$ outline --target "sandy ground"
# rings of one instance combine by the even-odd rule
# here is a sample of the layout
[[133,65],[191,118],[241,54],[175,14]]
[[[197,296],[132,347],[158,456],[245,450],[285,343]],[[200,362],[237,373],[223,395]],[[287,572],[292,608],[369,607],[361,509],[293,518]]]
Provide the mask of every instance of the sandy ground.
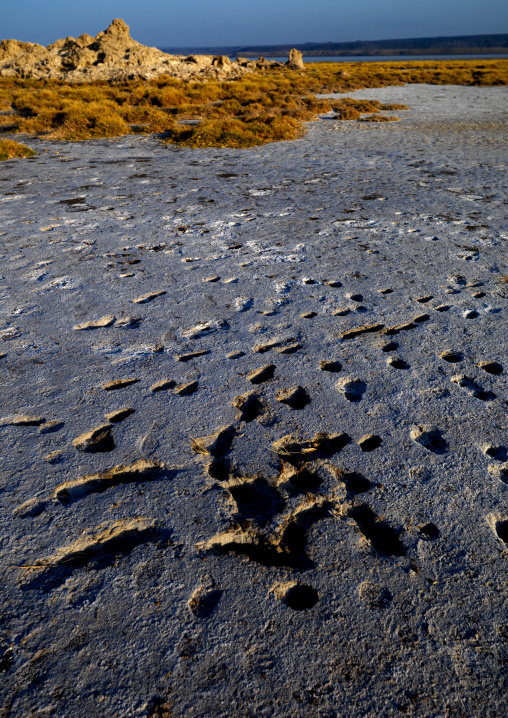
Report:
[[505,716],[508,684],[508,524],[507,311],[506,88],[417,86],[355,92],[355,96],[408,104],[399,124],[315,122],[304,139],[250,150],[185,150],[140,137],[71,144],[32,141],[37,158],[3,162],[0,168],[1,551],[3,583],[0,630],[1,716],[153,716],[198,717]]

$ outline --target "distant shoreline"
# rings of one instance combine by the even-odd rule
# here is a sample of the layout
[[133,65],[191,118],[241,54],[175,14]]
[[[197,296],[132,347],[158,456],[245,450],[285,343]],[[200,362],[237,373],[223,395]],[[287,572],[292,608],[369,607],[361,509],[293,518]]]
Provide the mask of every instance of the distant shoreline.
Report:
[[508,33],[491,35],[398,39],[371,41],[315,43],[269,45],[204,47],[168,47],[160,49],[171,54],[203,54],[254,57],[261,55],[276,58],[288,56],[290,48],[296,48],[306,57],[345,57],[354,59],[360,57],[372,57],[382,60],[392,56],[411,59],[417,56],[429,56],[429,60],[437,56],[498,56],[508,55]]

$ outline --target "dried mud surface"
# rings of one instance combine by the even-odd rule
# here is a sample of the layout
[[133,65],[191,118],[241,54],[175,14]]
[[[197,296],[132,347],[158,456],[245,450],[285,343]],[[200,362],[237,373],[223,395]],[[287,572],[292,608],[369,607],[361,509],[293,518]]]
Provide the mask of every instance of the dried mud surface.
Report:
[[1,553],[4,592],[0,626],[1,716],[320,716],[503,716],[506,712],[508,645],[507,581],[508,553],[507,304],[506,89],[412,86],[356,92],[354,96],[408,104],[399,124],[340,123],[325,119],[311,125],[305,139],[247,150],[191,150],[162,146],[153,138],[125,138],[72,144],[32,141],[36,158],[2,162],[0,180]]

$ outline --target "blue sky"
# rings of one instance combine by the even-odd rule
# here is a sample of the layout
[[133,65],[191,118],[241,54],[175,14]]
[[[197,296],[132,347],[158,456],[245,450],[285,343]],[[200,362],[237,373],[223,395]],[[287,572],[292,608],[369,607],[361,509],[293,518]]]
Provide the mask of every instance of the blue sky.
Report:
[[120,17],[130,25],[132,38],[147,45],[172,47],[269,44],[386,39],[456,35],[502,33],[508,32],[508,2],[504,0],[360,0],[344,3],[332,0],[196,0],[173,2],[166,0],[91,0],[80,3],[67,0],[17,0],[4,3],[0,19],[0,38],[12,38],[45,44],[69,35],[76,36],[84,32],[94,35],[105,28],[114,17]]

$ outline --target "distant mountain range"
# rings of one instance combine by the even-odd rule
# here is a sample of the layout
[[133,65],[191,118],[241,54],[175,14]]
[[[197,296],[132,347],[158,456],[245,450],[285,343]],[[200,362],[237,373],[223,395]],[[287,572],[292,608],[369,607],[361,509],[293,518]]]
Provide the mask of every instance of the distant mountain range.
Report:
[[175,54],[200,54],[257,57],[261,55],[272,57],[287,57],[292,46],[301,51],[304,56],[382,56],[398,55],[402,56],[421,55],[451,55],[474,54],[488,55],[508,53],[508,34],[496,34],[494,35],[483,35],[423,38],[370,41],[314,43],[275,45],[212,47],[161,48],[164,52]]

